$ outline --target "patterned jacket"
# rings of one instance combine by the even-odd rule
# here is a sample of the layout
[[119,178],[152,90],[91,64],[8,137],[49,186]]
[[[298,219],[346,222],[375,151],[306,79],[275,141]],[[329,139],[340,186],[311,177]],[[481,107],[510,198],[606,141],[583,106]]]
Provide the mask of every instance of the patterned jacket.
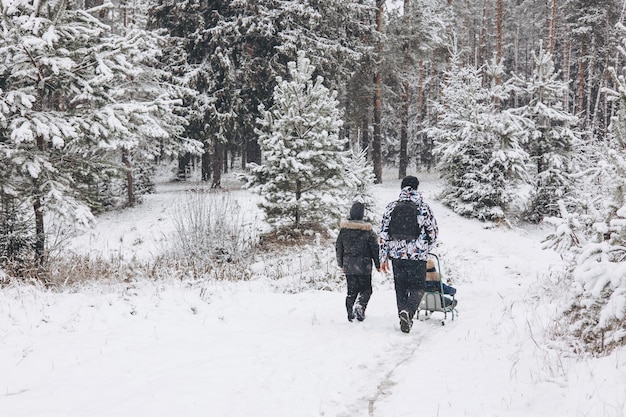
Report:
[[341,222],[341,228],[336,243],[336,256],[339,267],[343,268],[346,275],[369,275],[372,271],[372,261],[378,270],[380,267],[378,238],[370,223],[355,220]]
[[[380,259],[381,263],[386,262],[389,258],[396,259],[426,260],[430,250],[434,245],[438,236],[438,225],[428,204],[424,202],[421,192],[413,190],[409,187],[405,187],[400,193],[399,200],[391,202],[386,206],[381,223],[380,238]],[[392,212],[398,201],[410,201],[414,202],[418,207],[418,223],[422,228],[422,233],[417,239],[407,240],[394,240],[389,237],[388,230]]]

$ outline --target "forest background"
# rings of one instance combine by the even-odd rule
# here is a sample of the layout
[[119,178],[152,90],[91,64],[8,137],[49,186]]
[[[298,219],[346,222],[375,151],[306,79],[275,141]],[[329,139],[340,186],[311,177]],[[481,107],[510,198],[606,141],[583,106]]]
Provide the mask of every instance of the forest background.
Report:
[[[141,195],[152,191],[158,165],[177,160],[176,180],[188,181],[197,166],[201,181],[218,191],[223,173],[238,168],[249,187],[266,194],[265,213],[279,242],[285,230],[334,229],[345,206],[356,197],[367,199],[367,182],[381,183],[383,165],[397,167],[399,178],[413,171],[437,169],[446,183],[440,200],[456,212],[507,228],[518,222],[548,222],[556,227],[545,243],[560,252],[570,265],[563,275],[572,289],[571,325],[564,330],[579,335],[582,350],[601,354],[626,341],[626,230],[624,137],[626,93],[624,74],[624,1],[427,0],[402,2],[329,0],[315,1],[2,1],[0,50],[0,257],[3,283],[18,279],[34,279],[52,286],[67,282],[62,263],[77,263],[64,257],[61,243],[75,227],[90,225],[96,214],[141,203]],[[285,180],[268,166],[279,170],[292,143],[284,140],[295,130],[305,142],[291,160],[311,162],[291,171]],[[225,255],[222,247],[208,255],[202,267],[188,250],[185,268],[213,272],[216,260]],[[89,263],[87,275],[120,274],[117,266]],[[283,201],[292,201],[296,210],[276,211]],[[313,186],[304,189],[299,179],[304,173]],[[331,194],[327,192],[352,187],[354,192]],[[307,120],[305,133],[292,128]],[[330,158],[340,165],[316,164]],[[303,104],[302,98],[315,98],[313,105]],[[327,124],[313,128],[317,119]]]

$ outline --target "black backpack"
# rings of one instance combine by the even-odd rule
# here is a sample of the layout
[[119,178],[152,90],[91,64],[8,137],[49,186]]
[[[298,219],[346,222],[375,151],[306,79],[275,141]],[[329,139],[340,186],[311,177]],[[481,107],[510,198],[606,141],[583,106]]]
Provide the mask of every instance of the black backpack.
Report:
[[421,233],[421,228],[418,222],[417,218],[419,210],[416,204],[411,201],[398,201],[391,213],[391,218],[388,229],[388,233],[391,238],[395,240],[413,240],[418,238]]

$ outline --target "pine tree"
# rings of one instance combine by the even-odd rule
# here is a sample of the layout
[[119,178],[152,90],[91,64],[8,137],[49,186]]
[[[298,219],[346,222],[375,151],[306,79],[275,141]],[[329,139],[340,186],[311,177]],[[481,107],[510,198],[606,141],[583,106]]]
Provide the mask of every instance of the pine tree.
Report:
[[525,81],[517,79],[519,96],[526,101],[526,105],[515,111],[534,121],[534,126],[527,148],[536,170],[534,190],[527,216],[529,220],[539,222],[546,216],[553,216],[559,213],[558,200],[566,197],[572,187],[573,155],[580,144],[580,133],[575,130],[578,120],[576,116],[563,109],[563,95],[567,93],[567,84],[558,79],[559,74],[555,70],[552,55],[541,47],[538,53],[532,53],[535,64],[532,77]]
[[[509,87],[505,85],[495,85],[490,88],[482,87],[482,71],[470,66],[458,67],[458,55],[455,55],[443,89],[442,105],[436,106],[440,117],[436,126],[425,130],[435,143],[435,152],[439,157],[439,168],[446,185],[441,196],[442,202],[459,214],[484,220],[503,220],[511,204],[515,201],[516,187],[526,180],[526,163],[528,156],[522,147],[529,121],[506,111],[501,111],[496,104],[496,97],[502,100],[507,96]],[[501,67],[491,66],[492,78],[500,71]]]
[[278,77],[273,99],[273,106],[268,110],[262,109],[263,116],[258,131],[260,144],[264,159],[264,165],[251,164],[250,173],[244,176],[248,186],[263,197],[260,207],[264,210],[268,222],[277,229],[286,226],[297,228],[315,223],[324,224],[333,219],[337,219],[337,213],[344,213],[349,202],[346,195],[347,182],[344,174],[350,171],[348,155],[344,150],[346,140],[339,138],[339,130],[342,125],[341,115],[336,98],[336,92],[330,92],[323,84],[323,79],[320,75],[313,81],[314,67],[301,51],[297,61],[288,63],[289,80]]
[[[164,157],[170,157],[189,152],[201,154],[202,144],[188,138],[184,134],[187,123],[183,116],[182,98],[192,93],[183,87],[180,78],[169,72],[170,68],[162,64],[165,56],[163,50],[169,48],[170,39],[155,31],[147,30],[146,25],[148,1],[143,0],[131,2],[121,1],[117,8],[106,9],[112,18],[110,23],[116,33],[135,43],[135,52],[129,57],[136,71],[120,91],[124,96],[121,101],[138,108],[143,108],[140,118],[135,112],[135,122],[136,130],[125,136],[126,142],[116,149],[114,163],[123,163],[125,181],[119,187],[127,196],[125,204],[132,205],[144,194],[154,192],[154,175],[157,159]],[[121,197],[113,195],[113,199]],[[117,182],[117,177],[111,180]]]
[[[110,28],[85,11],[70,9],[66,2],[23,2],[2,8],[0,54],[0,177],[7,178],[0,192],[17,197],[19,207],[30,206],[34,211],[35,261],[41,264],[45,261],[45,214],[54,214],[70,220],[71,224],[88,224],[93,217],[86,203],[98,192],[85,195],[84,191],[93,188],[106,174],[104,167],[111,167],[109,156],[112,150],[145,146],[153,153],[170,137],[165,125],[168,119],[159,115],[169,114],[172,102],[168,96],[162,96],[145,101],[140,100],[132,80],[142,76],[142,71],[135,64],[145,51],[145,37],[116,35],[110,32]],[[144,138],[161,139],[150,142]]]
[[[371,163],[367,158],[367,150],[352,149],[348,155],[347,171],[345,173],[346,188],[352,191],[352,196],[346,201],[351,202],[360,202],[364,204],[367,210],[366,211],[364,219],[374,224],[378,224],[380,220],[372,210],[375,206],[376,202],[373,195],[371,187],[375,182],[375,177],[373,167]],[[345,194],[349,196],[350,192]]]
[[[572,321],[563,337],[572,335],[576,338],[577,348],[597,354],[605,354],[626,343],[626,246],[626,78],[623,69],[610,68],[615,88],[607,90],[608,95],[620,104],[618,114],[612,120],[610,127],[611,137],[596,152],[598,156],[595,164],[590,164],[580,183],[577,198],[568,200],[568,207],[561,201],[561,217],[547,218],[556,230],[547,237],[546,242],[548,246],[558,249],[568,262],[567,277],[573,281],[569,307],[565,313]],[[623,37],[622,46],[617,50],[626,58],[626,37]],[[626,34],[626,27],[617,25],[622,35]]]
[[[604,149],[602,158],[596,167],[589,170],[582,186],[587,189],[593,189],[595,194],[579,196],[575,201],[577,205],[560,201],[561,212],[558,217],[549,217],[545,220],[555,228],[546,238],[546,247],[556,249],[567,262],[566,277],[570,282],[569,301],[564,313],[571,321],[562,337],[574,338],[575,348],[597,354],[605,354],[626,343],[626,325],[624,319],[626,315],[626,179],[626,147],[623,138],[616,137],[615,145]],[[612,128],[624,123],[625,115],[622,109]],[[619,94],[625,94],[620,100],[626,106],[626,89]]]

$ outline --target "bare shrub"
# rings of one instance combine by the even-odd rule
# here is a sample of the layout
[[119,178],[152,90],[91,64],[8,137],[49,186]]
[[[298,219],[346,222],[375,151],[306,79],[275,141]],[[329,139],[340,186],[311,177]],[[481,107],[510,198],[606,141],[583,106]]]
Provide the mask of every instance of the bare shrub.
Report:
[[129,281],[136,277],[140,274],[139,270],[147,269],[147,265],[128,265],[122,258],[116,257],[110,259],[106,259],[101,257],[92,257],[84,255],[64,255],[66,256],[50,258],[47,267],[47,273],[44,282],[47,287],[62,288],[90,281],[114,282]]
[[310,224],[304,229],[279,229],[262,235],[255,254],[258,260],[251,268],[254,276],[268,279],[269,284],[278,291],[292,293],[309,290],[326,290],[331,291],[342,290],[345,285],[343,274],[337,268],[334,244],[334,239],[324,227]]
[[142,279],[157,280],[168,280],[175,279],[193,284],[210,280],[244,280],[249,278],[249,271],[241,262],[225,263],[208,262],[189,258],[181,259],[165,256],[159,257],[149,262],[127,261],[120,257],[108,259],[100,257],[91,257],[83,255],[72,255],[64,257],[51,258],[44,273],[40,270],[30,272],[24,271],[19,275],[5,273],[0,275],[0,286],[8,284],[13,281],[35,283],[39,283],[50,289],[63,289],[73,287],[89,282],[104,282],[113,283],[138,281]]
[[232,198],[230,192],[207,192],[202,189],[189,191],[177,203],[173,216],[176,231],[172,243],[175,258],[190,258],[228,262],[239,261],[257,242],[256,216],[248,212],[244,212],[238,202]]

